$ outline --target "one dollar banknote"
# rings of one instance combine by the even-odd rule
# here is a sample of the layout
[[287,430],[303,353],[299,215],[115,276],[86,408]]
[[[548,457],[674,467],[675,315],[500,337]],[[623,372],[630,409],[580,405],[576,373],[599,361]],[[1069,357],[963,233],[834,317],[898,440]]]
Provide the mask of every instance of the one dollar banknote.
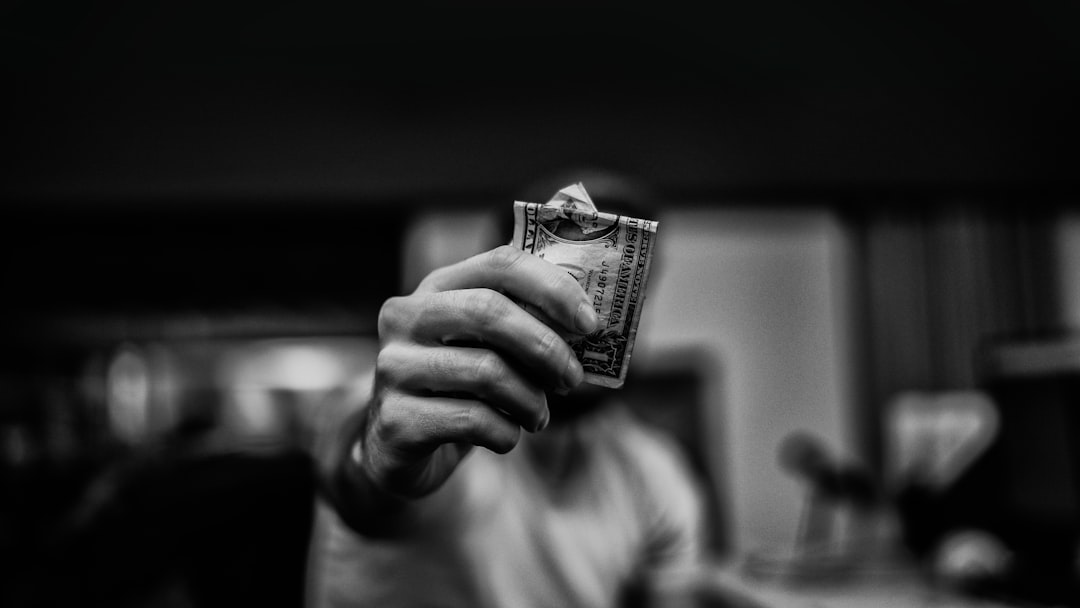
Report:
[[657,221],[599,212],[582,185],[578,183],[563,188],[547,203],[514,202],[515,225],[512,245],[564,268],[581,284],[591,302],[599,320],[598,329],[590,335],[571,337],[569,343],[584,368],[586,383],[618,389],[625,381],[642,311],[656,241]]

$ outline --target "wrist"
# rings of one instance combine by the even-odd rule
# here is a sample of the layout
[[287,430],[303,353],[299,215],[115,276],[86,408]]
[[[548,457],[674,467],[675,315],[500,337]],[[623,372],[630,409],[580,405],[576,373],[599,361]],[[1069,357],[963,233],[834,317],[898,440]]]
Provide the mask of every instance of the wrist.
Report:
[[405,509],[405,501],[381,488],[367,471],[365,442],[368,418],[368,408],[364,407],[344,424],[340,432],[334,462],[327,486],[330,501],[344,523],[358,533],[373,537],[386,536],[399,533],[399,522]]

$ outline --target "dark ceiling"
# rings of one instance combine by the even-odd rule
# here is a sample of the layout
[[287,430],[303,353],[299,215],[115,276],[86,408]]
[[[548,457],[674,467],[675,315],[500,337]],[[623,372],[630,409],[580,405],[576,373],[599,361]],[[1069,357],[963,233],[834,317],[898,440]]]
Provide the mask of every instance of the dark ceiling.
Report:
[[434,3],[371,7],[373,3],[141,2],[10,2],[4,11],[5,63],[10,68],[96,77],[112,73],[135,75],[292,76],[379,80],[387,83],[428,85],[454,83],[530,84],[638,80],[689,85],[762,84],[955,85],[1077,81],[1080,57],[1075,4],[1040,2],[1000,5],[976,2],[800,2],[793,0],[760,0],[737,3],[713,3],[709,9],[578,3],[545,6],[516,2],[493,4]]
[[896,190],[1074,193],[1080,123],[1074,111],[1080,98],[1080,21],[1073,3],[883,2],[820,3],[768,0],[714,5],[708,11],[669,6],[503,3],[497,6],[430,4],[373,8],[362,3],[10,2],[0,11],[0,68],[13,88],[5,121],[12,173],[3,186],[19,200],[379,200],[502,195],[540,174],[568,166],[599,165],[643,175],[672,197]]

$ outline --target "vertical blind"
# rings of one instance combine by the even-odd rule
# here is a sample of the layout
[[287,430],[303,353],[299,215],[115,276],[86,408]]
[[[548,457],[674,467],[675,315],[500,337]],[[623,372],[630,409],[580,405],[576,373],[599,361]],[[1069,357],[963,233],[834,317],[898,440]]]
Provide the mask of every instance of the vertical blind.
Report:
[[980,350],[989,340],[1007,337],[1024,338],[1048,334],[1058,330],[1061,319],[1058,303],[1054,235],[1055,211],[1044,207],[1019,205],[997,206],[963,202],[940,205],[913,205],[873,211],[855,220],[859,238],[859,295],[863,324],[860,340],[863,357],[862,395],[866,401],[860,424],[867,458],[880,465],[881,411],[892,396],[905,390],[951,390],[976,388],[980,381],[976,362]]

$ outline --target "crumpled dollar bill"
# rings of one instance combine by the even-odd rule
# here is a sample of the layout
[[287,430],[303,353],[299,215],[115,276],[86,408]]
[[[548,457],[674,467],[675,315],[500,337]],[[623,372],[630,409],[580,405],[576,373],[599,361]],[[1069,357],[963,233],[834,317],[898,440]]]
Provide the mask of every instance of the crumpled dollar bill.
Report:
[[617,389],[624,384],[636,336],[646,292],[646,287],[656,243],[657,221],[599,212],[581,182],[563,188],[547,203],[514,202],[514,246],[563,267],[579,282],[590,298],[599,321],[598,330],[584,337],[576,336],[568,340],[584,369],[586,383]]

